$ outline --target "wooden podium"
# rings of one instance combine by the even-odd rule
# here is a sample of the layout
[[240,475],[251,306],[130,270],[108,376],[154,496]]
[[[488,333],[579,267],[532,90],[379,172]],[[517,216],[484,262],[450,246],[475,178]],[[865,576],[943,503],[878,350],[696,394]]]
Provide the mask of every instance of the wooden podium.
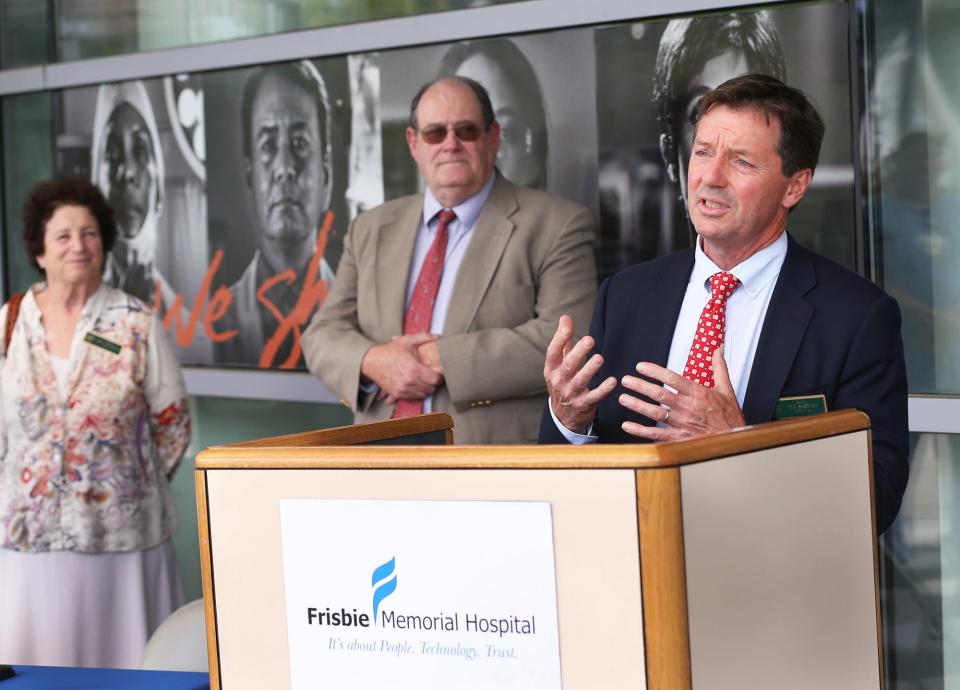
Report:
[[441,415],[300,434],[204,450],[196,459],[196,479],[211,688],[290,688],[278,505],[281,498],[549,501],[552,510],[562,682],[565,689],[690,688],[705,689],[882,688],[882,669],[869,419],[860,412],[843,411],[752,427],[684,442],[639,445],[531,446],[378,445],[384,442],[449,443],[450,417]]

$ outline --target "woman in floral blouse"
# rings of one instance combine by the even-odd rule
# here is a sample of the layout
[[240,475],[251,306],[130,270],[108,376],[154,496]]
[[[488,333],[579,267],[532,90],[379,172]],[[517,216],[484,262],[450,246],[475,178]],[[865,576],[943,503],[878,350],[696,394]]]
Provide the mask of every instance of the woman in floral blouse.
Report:
[[[168,483],[191,438],[185,387],[172,348],[156,315],[141,301],[101,283],[104,260],[117,235],[113,212],[99,190],[85,179],[71,178],[39,183],[24,204],[24,243],[32,263],[46,276],[23,296],[9,343],[0,360],[0,647],[3,663],[138,667],[147,637],[166,616],[183,602],[171,537],[177,524]],[[8,303],[0,312],[0,334],[10,311]]]

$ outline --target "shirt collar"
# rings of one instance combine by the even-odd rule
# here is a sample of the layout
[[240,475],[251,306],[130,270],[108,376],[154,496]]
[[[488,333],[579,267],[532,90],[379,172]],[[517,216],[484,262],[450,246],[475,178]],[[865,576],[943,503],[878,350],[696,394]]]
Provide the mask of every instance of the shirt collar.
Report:
[[[743,290],[749,297],[753,298],[778,276],[786,256],[788,244],[787,233],[783,232],[774,242],[760,250],[732,268],[729,272],[736,276],[742,282]],[[695,263],[691,280],[709,291],[708,282],[710,277],[721,270],[703,251],[700,238],[697,239],[695,254]]]
[[[100,285],[90,296],[82,307],[78,323],[78,328],[83,327],[92,318],[98,315],[106,298],[108,289],[105,282],[101,281]],[[29,304],[29,308],[25,312],[29,314],[28,318],[36,322],[36,326],[40,326],[40,317],[39,308],[36,302],[36,293],[45,290],[47,286],[45,280],[32,285],[25,296],[24,305]]]
[[[476,194],[450,209],[456,213],[457,219],[463,228],[468,229],[474,226],[491,193],[496,177],[496,170]],[[439,212],[444,208],[433,194],[431,190],[427,187],[424,198],[423,215],[425,223],[429,227],[430,223]]]

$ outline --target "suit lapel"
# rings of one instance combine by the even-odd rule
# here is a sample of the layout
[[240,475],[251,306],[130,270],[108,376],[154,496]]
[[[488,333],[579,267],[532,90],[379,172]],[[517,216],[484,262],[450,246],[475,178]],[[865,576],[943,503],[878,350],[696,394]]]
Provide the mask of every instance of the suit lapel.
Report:
[[638,307],[637,327],[633,331],[638,339],[634,347],[637,354],[637,361],[649,361],[666,367],[673,338],[674,328],[649,327],[658,324],[676,324],[694,265],[694,249],[672,255],[669,261],[664,262],[656,278],[654,290],[645,291],[647,297]]
[[512,185],[498,175],[490,196],[479,216],[457,274],[443,330],[446,334],[467,333],[499,264],[508,241],[515,227],[510,217],[518,208]]
[[786,381],[815,309],[803,298],[816,284],[816,276],[809,253],[788,236],[788,250],[767,311],[750,374],[743,410],[748,425],[771,421],[779,395]]
[[406,294],[413,252],[423,213],[423,194],[413,197],[399,208],[394,216],[385,219],[377,229],[377,237],[373,238],[377,251],[376,265],[377,287],[377,297],[379,308],[380,322],[383,326],[385,335],[389,336],[402,334]]
[[[604,341],[602,348],[606,361],[604,367],[590,385],[595,386],[609,374],[619,378],[626,374],[636,376],[635,364],[641,361],[651,362],[666,367],[675,328],[694,264],[694,250],[688,250],[674,253],[655,261],[657,268],[647,277],[616,286],[616,299],[607,298],[606,323],[608,327],[603,333]],[[600,432],[607,442],[632,443],[639,439],[622,431],[621,422],[627,419],[650,425],[655,423],[651,420],[628,411],[617,403],[618,395],[611,395],[601,402],[597,421],[605,431]],[[618,383],[617,394],[630,392]],[[627,280],[617,275],[611,281]]]

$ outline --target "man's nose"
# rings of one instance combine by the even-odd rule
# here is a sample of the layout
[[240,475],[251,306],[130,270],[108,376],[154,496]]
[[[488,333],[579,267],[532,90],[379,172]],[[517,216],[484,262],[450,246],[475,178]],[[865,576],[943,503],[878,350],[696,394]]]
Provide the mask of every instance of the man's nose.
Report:
[[288,181],[296,179],[297,173],[295,159],[289,143],[284,142],[279,145],[274,164],[273,176],[276,181]]
[[138,170],[137,164],[132,160],[125,158],[117,164],[116,177],[117,181],[124,186],[129,186],[135,183]]
[[726,178],[726,160],[721,156],[712,156],[702,163],[700,168],[701,174],[701,182],[712,187],[720,187],[725,186]]

